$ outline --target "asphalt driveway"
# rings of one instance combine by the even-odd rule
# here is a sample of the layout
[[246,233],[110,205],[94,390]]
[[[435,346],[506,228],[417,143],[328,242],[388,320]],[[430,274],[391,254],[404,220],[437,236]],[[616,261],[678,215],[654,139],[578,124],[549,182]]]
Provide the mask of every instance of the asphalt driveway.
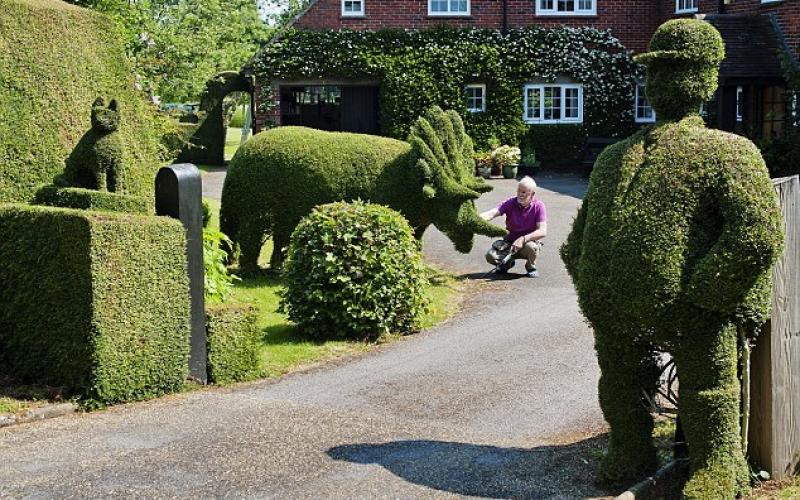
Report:
[[[432,229],[425,234],[424,249],[427,259],[481,282],[460,315],[445,324],[369,354],[274,380],[168,397],[155,401],[119,406],[105,411],[0,429],[0,497],[101,497],[422,498],[481,497],[498,498],[579,498],[604,494],[591,484],[592,451],[605,427],[597,402],[596,386],[599,375],[589,330],[579,314],[575,294],[557,253],[587,185],[579,177],[542,175],[538,194],[547,204],[550,234],[540,259],[540,279],[523,278],[521,262],[505,279],[491,279],[483,254],[490,240],[479,237],[472,254],[459,255],[439,232]],[[514,181],[492,180],[495,190],[479,199],[479,209],[485,209],[514,194]],[[207,189],[218,189],[220,174],[212,172],[204,177]]]

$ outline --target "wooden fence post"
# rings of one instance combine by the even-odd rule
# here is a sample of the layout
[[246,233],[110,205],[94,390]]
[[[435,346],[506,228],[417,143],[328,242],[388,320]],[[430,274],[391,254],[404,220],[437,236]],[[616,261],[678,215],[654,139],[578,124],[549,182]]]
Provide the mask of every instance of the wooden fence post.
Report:
[[750,444],[749,455],[777,480],[800,472],[800,180],[795,176],[773,180],[775,189],[779,196],[786,234],[785,249],[773,272],[774,282],[771,318],[764,328],[753,351],[751,377],[751,414],[749,438]]

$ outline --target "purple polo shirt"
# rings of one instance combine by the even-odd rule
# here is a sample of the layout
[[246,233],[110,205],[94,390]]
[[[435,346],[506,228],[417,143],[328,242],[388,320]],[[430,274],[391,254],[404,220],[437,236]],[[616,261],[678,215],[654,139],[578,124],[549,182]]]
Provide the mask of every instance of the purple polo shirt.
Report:
[[534,198],[532,202],[526,207],[521,207],[517,201],[517,197],[512,197],[501,203],[497,208],[499,214],[506,216],[506,227],[509,233],[504,239],[511,242],[520,237],[534,231],[540,222],[546,222],[546,209],[544,204],[541,200]]

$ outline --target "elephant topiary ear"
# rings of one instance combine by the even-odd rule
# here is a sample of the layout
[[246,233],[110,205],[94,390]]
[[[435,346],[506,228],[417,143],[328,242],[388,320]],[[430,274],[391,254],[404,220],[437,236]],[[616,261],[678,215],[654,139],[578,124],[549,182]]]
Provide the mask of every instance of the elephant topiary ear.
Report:
[[109,104],[108,108],[113,111],[117,111],[118,109],[118,105],[116,99],[112,99]]
[[101,107],[105,106],[105,102],[103,98],[101,97],[97,97],[99,98],[96,98],[92,105],[92,107]]

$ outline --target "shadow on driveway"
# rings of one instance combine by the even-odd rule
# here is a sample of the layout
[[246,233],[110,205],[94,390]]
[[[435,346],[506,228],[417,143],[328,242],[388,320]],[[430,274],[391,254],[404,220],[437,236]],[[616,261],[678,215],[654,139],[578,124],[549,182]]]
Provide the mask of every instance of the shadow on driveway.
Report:
[[493,498],[578,498],[619,494],[622,490],[615,492],[604,491],[593,485],[593,474],[608,436],[601,435],[571,444],[535,447],[531,449],[501,447],[429,440],[396,441],[382,444],[357,444],[337,446],[328,450],[328,455],[335,459],[360,464],[378,464],[408,482],[459,495]]

